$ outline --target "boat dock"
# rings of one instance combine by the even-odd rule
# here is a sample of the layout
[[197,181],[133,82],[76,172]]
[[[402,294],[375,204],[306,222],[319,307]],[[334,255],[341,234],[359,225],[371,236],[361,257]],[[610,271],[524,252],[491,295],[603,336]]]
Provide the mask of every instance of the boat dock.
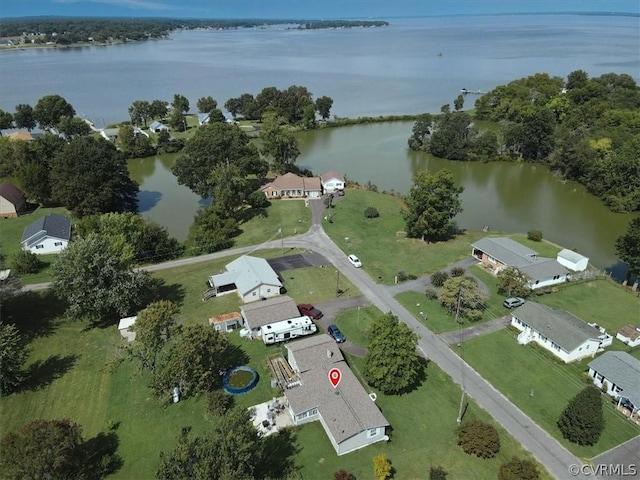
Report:
[[465,88],[461,88],[463,89],[460,89],[460,93],[466,95],[466,94],[470,94],[481,95],[486,93],[486,92],[479,90],[469,90]]

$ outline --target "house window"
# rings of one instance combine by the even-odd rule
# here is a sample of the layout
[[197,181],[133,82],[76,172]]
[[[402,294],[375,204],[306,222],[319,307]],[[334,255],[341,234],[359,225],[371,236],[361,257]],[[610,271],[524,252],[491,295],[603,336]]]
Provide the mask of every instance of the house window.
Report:
[[63,242],[56,242],[55,241],[54,246],[62,246],[63,244]]
[[257,294],[258,293],[254,291],[252,294],[252,296],[256,296]]
[[315,408],[311,410],[309,414],[311,415],[309,416],[313,416],[318,414],[318,410],[319,409]]
[[36,247],[34,248],[39,249],[43,249],[44,247],[44,245],[36,245]]
[[271,290],[269,287],[267,290],[267,293],[270,293],[271,291]]
[[488,256],[488,260],[492,263],[497,263],[497,260],[491,256],[489,254]]
[[371,428],[373,429],[368,429],[367,436],[369,438],[375,437],[377,435],[378,431],[378,429],[376,428]]

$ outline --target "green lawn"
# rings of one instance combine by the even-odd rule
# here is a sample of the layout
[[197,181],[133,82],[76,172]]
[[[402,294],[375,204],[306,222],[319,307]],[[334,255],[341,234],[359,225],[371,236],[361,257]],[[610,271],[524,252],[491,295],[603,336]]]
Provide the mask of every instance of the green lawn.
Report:
[[[499,431],[501,440],[501,450],[497,458],[486,460],[466,455],[456,444],[455,431],[461,391],[440,368],[433,364],[428,364],[426,368],[426,378],[420,387],[411,393],[399,396],[388,396],[378,393],[377,404],[392,426],[390,442],[377,444],[341,457],[337,457],[320,423],[316,422],[302,426],[298,431],[297,436],[300,452],[295,456],[304,479],[326,479],[342,467],[359,478],[372,478],[372,457],[383,452],[391,461],[396,471],[395,478],[404,479],[426,479],[431,466],[441,465],[449,474],[449,478],[462,479],[495,479],[500,465],[515,455],[532,459],[528,453],[503,429],[494,423],[488,414],[471,401],[466,412],[465,419],[477,418],[493,423]],[[337,320],[338,325],[350,341],[366,346],[368,342],[366,333],[373,319],[382,314],[374,308],[361,308],[359,325],[357,309],[343,313]],[[355,373],[361,378],[362,360],[348,355],[347,359]],[[550,478],[545,471],[542,478]]]
[[609,402],[605,402],[605,417],[606,427],[598,443],[590,447],[575,445],[563,439],[555,423],[571,398],[587,385],[581,373],[587,369],[588,358],[579,363],[567,365],[555,360],[550,354],[533,344],[522,346],[517,343],[515,330],[507,329],[501,331],[468,340],[463,345],[463,357],[471,366],[544,429],[580,458],[589,459],[640,434],[640,428],[627,421],[623,415],[615,411]]
[[[333,223],[323,222],[324,229],[331,238],[345,253],[354,253],[360,258],[366,271],[380,283],[392,284],[398,271],[402,270],[411,275],[420,276],[442,268],[469,255],[471,251],[470,244],[486,235],[481,232],[468,232],[449,241],[430,244],[417,239],[407,239],[404,231],[405,225],[401,215],[401,200],[395,197],[364,190],[347,189],[345,195],[330,212],[333,217]],[[375,207],[381,216],[374,219],[366,219],[363,213],[366,207]]]

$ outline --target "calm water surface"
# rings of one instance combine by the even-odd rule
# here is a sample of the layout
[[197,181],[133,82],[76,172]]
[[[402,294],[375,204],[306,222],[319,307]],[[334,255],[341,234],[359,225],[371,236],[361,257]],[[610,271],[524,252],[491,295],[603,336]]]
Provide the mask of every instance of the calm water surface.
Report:
[[[113,46],[49,50],[25,50],[0,53],[0,108],[11,112],[19,102],[34,105],[44,94],[61,94],[78,112],[102,126],[127,119],[127,109],[134,100],[172,99],[175,93],[186,95],[193,107],[200,96],[212,95],[221,104],[246,92],[256,94],[269,85],[283,89],[293,84],[306,86],[315,96],[328,95],[334,99],[333,115],[350,116],[437,112],[442,104],[452,102],[461,88],[488,90],[500,84],[541,71],[565,77],[570,72],[581,68],[594,77],[608,72],[627,73],[640,80],[640,19],[625,17],[562,16],[492,16],[394,19],[388,28],[299,31],[278,30],[198,31],[175,32],[170,40]],[[612,214],[578,185],[561,183],[543,168],[527,165],[475,164],[447,162],[406,150],[411,124],[397,123],[344,128],[301,134],[302,154],[297,162],[319,172],[330,168],[345,173],[358,182],[372,181],[382,189],[407,192],[413,172],[423,168],[436,169],[447,166],[465,187],[463,212],[458,219],[462,227],[479,228],[484,225],[512,232],[540,228],[548,238],[590,256],[597,266],[606,267],[616,263],[613,244],[632,216]],[[203,202],[186,188],[177,185],[169,170],[172,158],[160,160],[136,160],[129,162],[133,177],[141,183],[140,206],[143,214],[167,226],[172,234],[183,240],[194,214]],[[466,107],[474,100],[468,97]]]

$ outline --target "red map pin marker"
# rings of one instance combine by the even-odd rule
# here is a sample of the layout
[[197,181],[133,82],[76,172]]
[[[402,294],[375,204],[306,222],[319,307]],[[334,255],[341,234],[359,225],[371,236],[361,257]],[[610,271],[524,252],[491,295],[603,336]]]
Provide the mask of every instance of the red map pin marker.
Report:
[[337,368],[333,368],[329,371],[328,376],[330,381],[334,388],[336,388],[340,382],[342,376],[341,371]]

